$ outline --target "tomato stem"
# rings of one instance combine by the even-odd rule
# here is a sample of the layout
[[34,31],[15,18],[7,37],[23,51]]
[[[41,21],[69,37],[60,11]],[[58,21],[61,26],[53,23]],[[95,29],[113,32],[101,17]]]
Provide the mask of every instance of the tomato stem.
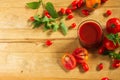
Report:
[[115,24],[111,24],[111,28],[115,28]]
[[98,3],[96,3],[93,7],[93,8],[97,8],[98,7]]

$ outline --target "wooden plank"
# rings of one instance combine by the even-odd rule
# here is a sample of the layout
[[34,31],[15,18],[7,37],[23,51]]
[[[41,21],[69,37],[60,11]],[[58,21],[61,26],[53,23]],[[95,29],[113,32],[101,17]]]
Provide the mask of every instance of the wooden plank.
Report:
[[4,52],[2,53],[7,52],[12,53],[16,53],[16,52],[21,54],[22,53],[28,53],[28,54],[32,52],[32,53],[43,52],[43,53],[46,52],[59,52],[57,53],[63,52],[64,53],[73,51],[74,49],[80,46],[78,39],[72,39],[68,40],[52,40],[53,44],[52,46],[48,47],[45,46],[45,40],[42,40],[38,42],[36,42],[28,43],[30,42],[26,43],[21,42],[23,43],[0,43],[1,48],[0,46],[0,52]]
[[[26,9],[22,8],[0,8],[0,13],[1,11],[0,16],[1,14],[0,23],[0,29],[3,28],[17,28],[22,29],[20,28],[25,28],[29,29],[30,28],[31,30],[30,24],[27,23],[27,21],[31,15],[32,16],[35,15],[36,11]],[[120,8],[106,8],[102,7],[98,9],[97,9],[91,13],[92,14],[87,17],[84,17],[80,15],[80,10],[79,10],[75,12],[74,13],[75,18],[71,20],[66,21],[66,25],[69,26],[70,26],[70,23],[75,22],[76,22],[78,26],[80,22],[87,19],[94,19],[98,21],[103,25],[105,25],[105,23],[108,19],[109,18],[114,17],[118,17],[119,19],[120,15],[119,13],[120,9]],[[112,15],[111,16],[107,18],[102,15],[109,9],[112,11]],[[58,9],[61,7],[57,7]],[[17,14],[15,13],[16,11],[17,13]],[[100,17],[95,17],[98,16]]]
[[[93,79],[95,80],[100,79],[104,76],[106,76],[114,80],[115,80],[119,79],[119,75],[115,75],[118,74],[120,74],[119,68],[115,70],[110,69],[110,58],[107,56],[102,56],[98,55],[96,51],[89,51],[89,57],[88,62],[90,69],[88,72],[84,73],[78,67],[71,71],[67,72],[61,67],[61,57],[67,52],[72,53],[72,52],[76,47],[80,46],[79,43],[75,43],[78,41],[70,40],[55,40],[53,45],[49,47],[44,47],[39,43],[35,44],[37,43],[0,43],[0,64],[0,78],[1,80],[3,74],[10,75],[7,77],[15,77],[15,79],[17,78],[21,80],[21,78],[25,79],[26,80],[26,76],[28,79],[28,75],[31,79],[30,80],[34,79],[34,78],[38,79],[45,78],[53,78],[53,79],[54,80],[54,78],[60,79],[64,78],[67,79],[71,78],[76,79],[85,79],[90,80],[88,79]],[[103,63],[104,65],[104,69],[101,71],[97,71],[96,68],[99,63]],[[90,77],[94,75],[97,75],[94,77]],[[120,49],[120,48],[118,49],[119,51]],[[4,77],[3,79],[5,79]],[[61,45],[58,45],[59,44]],[[76,46],[77,45],[79,46]],[[113,76],[114,75],[116,76]]]
[[[1,7],[20,7],[24,8],[26,3],[33,1],[38,1],[36,0],[21,0],[16,2],[16,0],[0,0],[0,3],[2,3],[0,6]],[[64,7],[68,7],[71,3],[73,1],[69,0],[44,0],[44,3],[48,2],[52,2],[57,8],[59,6],[62,7],[60,6]],[[120,0],[116,0],[114,1],[110,0],[103,5],[104,6],[109,7],[113,6],[111,7],[116,7],[120,6],[119,2],[120,4]],[[19,4],[18,5],[18,3],[19,3]],[[66,3],[67,3],[67,4],[66,5]]]
[[[55,32],[48,31],[46,32],[41,31],[43,30],[35,29],[37,30],[29,29],[0,29],[0,42],[9,42],[9,40],[12,42],[16,41],[20,42],[18,41],[26,42],[27,41],[31,42],[38,41],[38,42],[42,40],[49,39],[54,39],[52,40],[57,39],[73,39],[77,38],[77,34],[76,30],[69,30],[68,34],[69,35],[65,36],[60,32],[59,31]],[[59,37],[56,36],[60,35],[59,36]]]
[[[53,53],[47,52],[49,53],[32,53],[28,54],[20,53],[22,54],[16,53],[11,53],[13,54],[5,53],[4,54],[0,53],[1,55],[9,54],[2,58],[4,60],[1,60],[6,62],[4,64],[0,64],[0,75],[4,74],[8,75],[9,74],[12,76],[17,77],[21,79],[22,77],[26,80],[26,76],[28,79],[28,77],[32,78],[30,80],[34,79],[34,77],[39,78],[57,78],[62,79],[66,78],[81,79],[85,80],[84,79],[90,80],[89,79],[95,80],[100,79],[105,76],[106,76],[112,79],[113,80],[118,80],[120,76],[115,74],[120,74],[120,69],[113,70],[109,69],[110,65],[109,60],[110,62],[110,58],[108,57],[98,55],[93,53],[89,53],[89,58],[88,62],[90,69],[88,72],[84,73],[83,73],[79,67],[76,67],[74,70],[67,72],[62,68],[60,62],[61,58],[64,53]],[[99,63],[101,63],[105,64],[104,67],[105,68],[101,71],[97,71],[96,68]],[[91,77],[91,76],[95,75],[95,77]]]

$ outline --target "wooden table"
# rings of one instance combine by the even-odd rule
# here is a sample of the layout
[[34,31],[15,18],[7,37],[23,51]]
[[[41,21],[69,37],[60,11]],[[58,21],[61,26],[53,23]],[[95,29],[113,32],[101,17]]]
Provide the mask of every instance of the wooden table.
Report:
[[[32,10],[25,7],[25,3],[30,2],[34,0],[0,0],[0,52],[0,80],[86,80],[99,80],[103,77],[107,76],[113,80],[119,80],[120,76],[120,68],[115,70],[112,70],[108,67],[110,67],[110,58],[107,56],[102,56],[98,55],[96,51],[89,51],[89,58],[88,62],[90,69],[89,71],[85,73],[81,72],[82,71],[78,67],[71,71],[67,72],[66,72],[61,68],[60,64],[60,60],[64,53],[69,52],[67,53],[71,53],[75,48],[80,47],[80,45],[77,36],[77,28],[73,29],[68,32],[67,36],[63,36],[60,32],[52,32],[54,33],[45,32],[44,33],[42,29],[32,29],[32,28],[27,22],[28,18],[33,15],[38,11],[36,10]],[[90,19],[94,19],[100,22],[104,30],[105,24],[108,19],[112,17],[116,17],[120,18],[120,0],[110,0],[98,9],[95,10],[90,16],[86,17],[81,17],[80,14],[80,10],[74,13],[75,18],[65,22],[68,27],[72,22],[76,22],[78,26],[80,24],[79,23],[85,20]],[[50,1],[54,4],[57,11],[62,7],[66,8],[71,2],[71,0],[43,0],[46,2]],[[53,45],[49,47],[45,47],[44,44],[46,39],[50,39],[53,41]],[[104,68],[102,71],[98,71],[97,72],[96,67],[101,61],[104,65],[105,63]],[[103,12],[104,14],[108,9],[112,10],[112,15],[107,18],[103,16]],[[42,12],[42,8],[38,10],[41,15]]]

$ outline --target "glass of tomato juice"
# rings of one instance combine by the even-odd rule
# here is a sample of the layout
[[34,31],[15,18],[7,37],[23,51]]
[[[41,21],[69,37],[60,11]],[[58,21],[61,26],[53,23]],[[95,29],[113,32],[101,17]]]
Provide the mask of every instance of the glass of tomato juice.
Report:
[[82,22],[81,22],[78,29],[78,37],[80,41],[80,42],[84,47],[89,48],[97,48],[100,44],[103,38],[103,31],[101,26],[97,21],[93,20],[86,20]]

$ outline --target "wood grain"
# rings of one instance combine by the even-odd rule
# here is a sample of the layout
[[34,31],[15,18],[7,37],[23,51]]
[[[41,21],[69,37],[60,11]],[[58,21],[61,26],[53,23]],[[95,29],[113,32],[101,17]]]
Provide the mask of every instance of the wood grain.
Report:
[[[96,50],[90,51],[89,52],[89,57],[88,62],[90,69],[91,70],[85,73],[82,72],[80,66],[71,71],[67,72],[65,71],[61,65],[60,61],[62,56],[66,53],[72,53],[73,50],[78,47],[81,47],[79,40],[77,36],[77,28],[73,29],[68,32],[67,36],[62,35],[61,32],[53,32],[51,31],[43,32],[42,27],[38,29],[32,29],[32,27],[27,21],[30,16],[37,14],[37,13],[42,14],[43,9],[41,8],[38,10],[32,10],[25,7],[26,2],[37,1],[35,0],[0,0],[1,5],[0,6],[0,80],[99,80],[103,77],[108,77],[113,80],[119,80],[120,76],[120,68],[114,70],[110,69],[110,63],[111,59],[107,56],[102,56],[98,55]],[[90,16],[86,17],[81,16],[80,14],[80,10],[78,10],[73,13],[75,18],[71,20],[66,20],[66,25],[69,27],[71,23],[76,22],[77,26],[83,21],[89,19],[93,19],[97,21],[101,24],[102,28],[105,29],[106,21],[112,17],[116,17],[120,18],[120,0],[109,0],[108,2],[103,5],[99,8],[92,12]],[[66,8],[70,5],[71,1],[72,0],[44,0],[46,4],[48,1],[53,3],[57,11],[62,7]],[[102,71],[98,71],[97,72],[96,67],[101,61],[104,65],[104,69]],[[53,45],[49,47],[44,46],[46,39],[51,39],[53,43]],[[109,8],[112,12],[112,15],[108,17],[104,17],[103,15]],[[117,49],[120,50],[120,48]]]

